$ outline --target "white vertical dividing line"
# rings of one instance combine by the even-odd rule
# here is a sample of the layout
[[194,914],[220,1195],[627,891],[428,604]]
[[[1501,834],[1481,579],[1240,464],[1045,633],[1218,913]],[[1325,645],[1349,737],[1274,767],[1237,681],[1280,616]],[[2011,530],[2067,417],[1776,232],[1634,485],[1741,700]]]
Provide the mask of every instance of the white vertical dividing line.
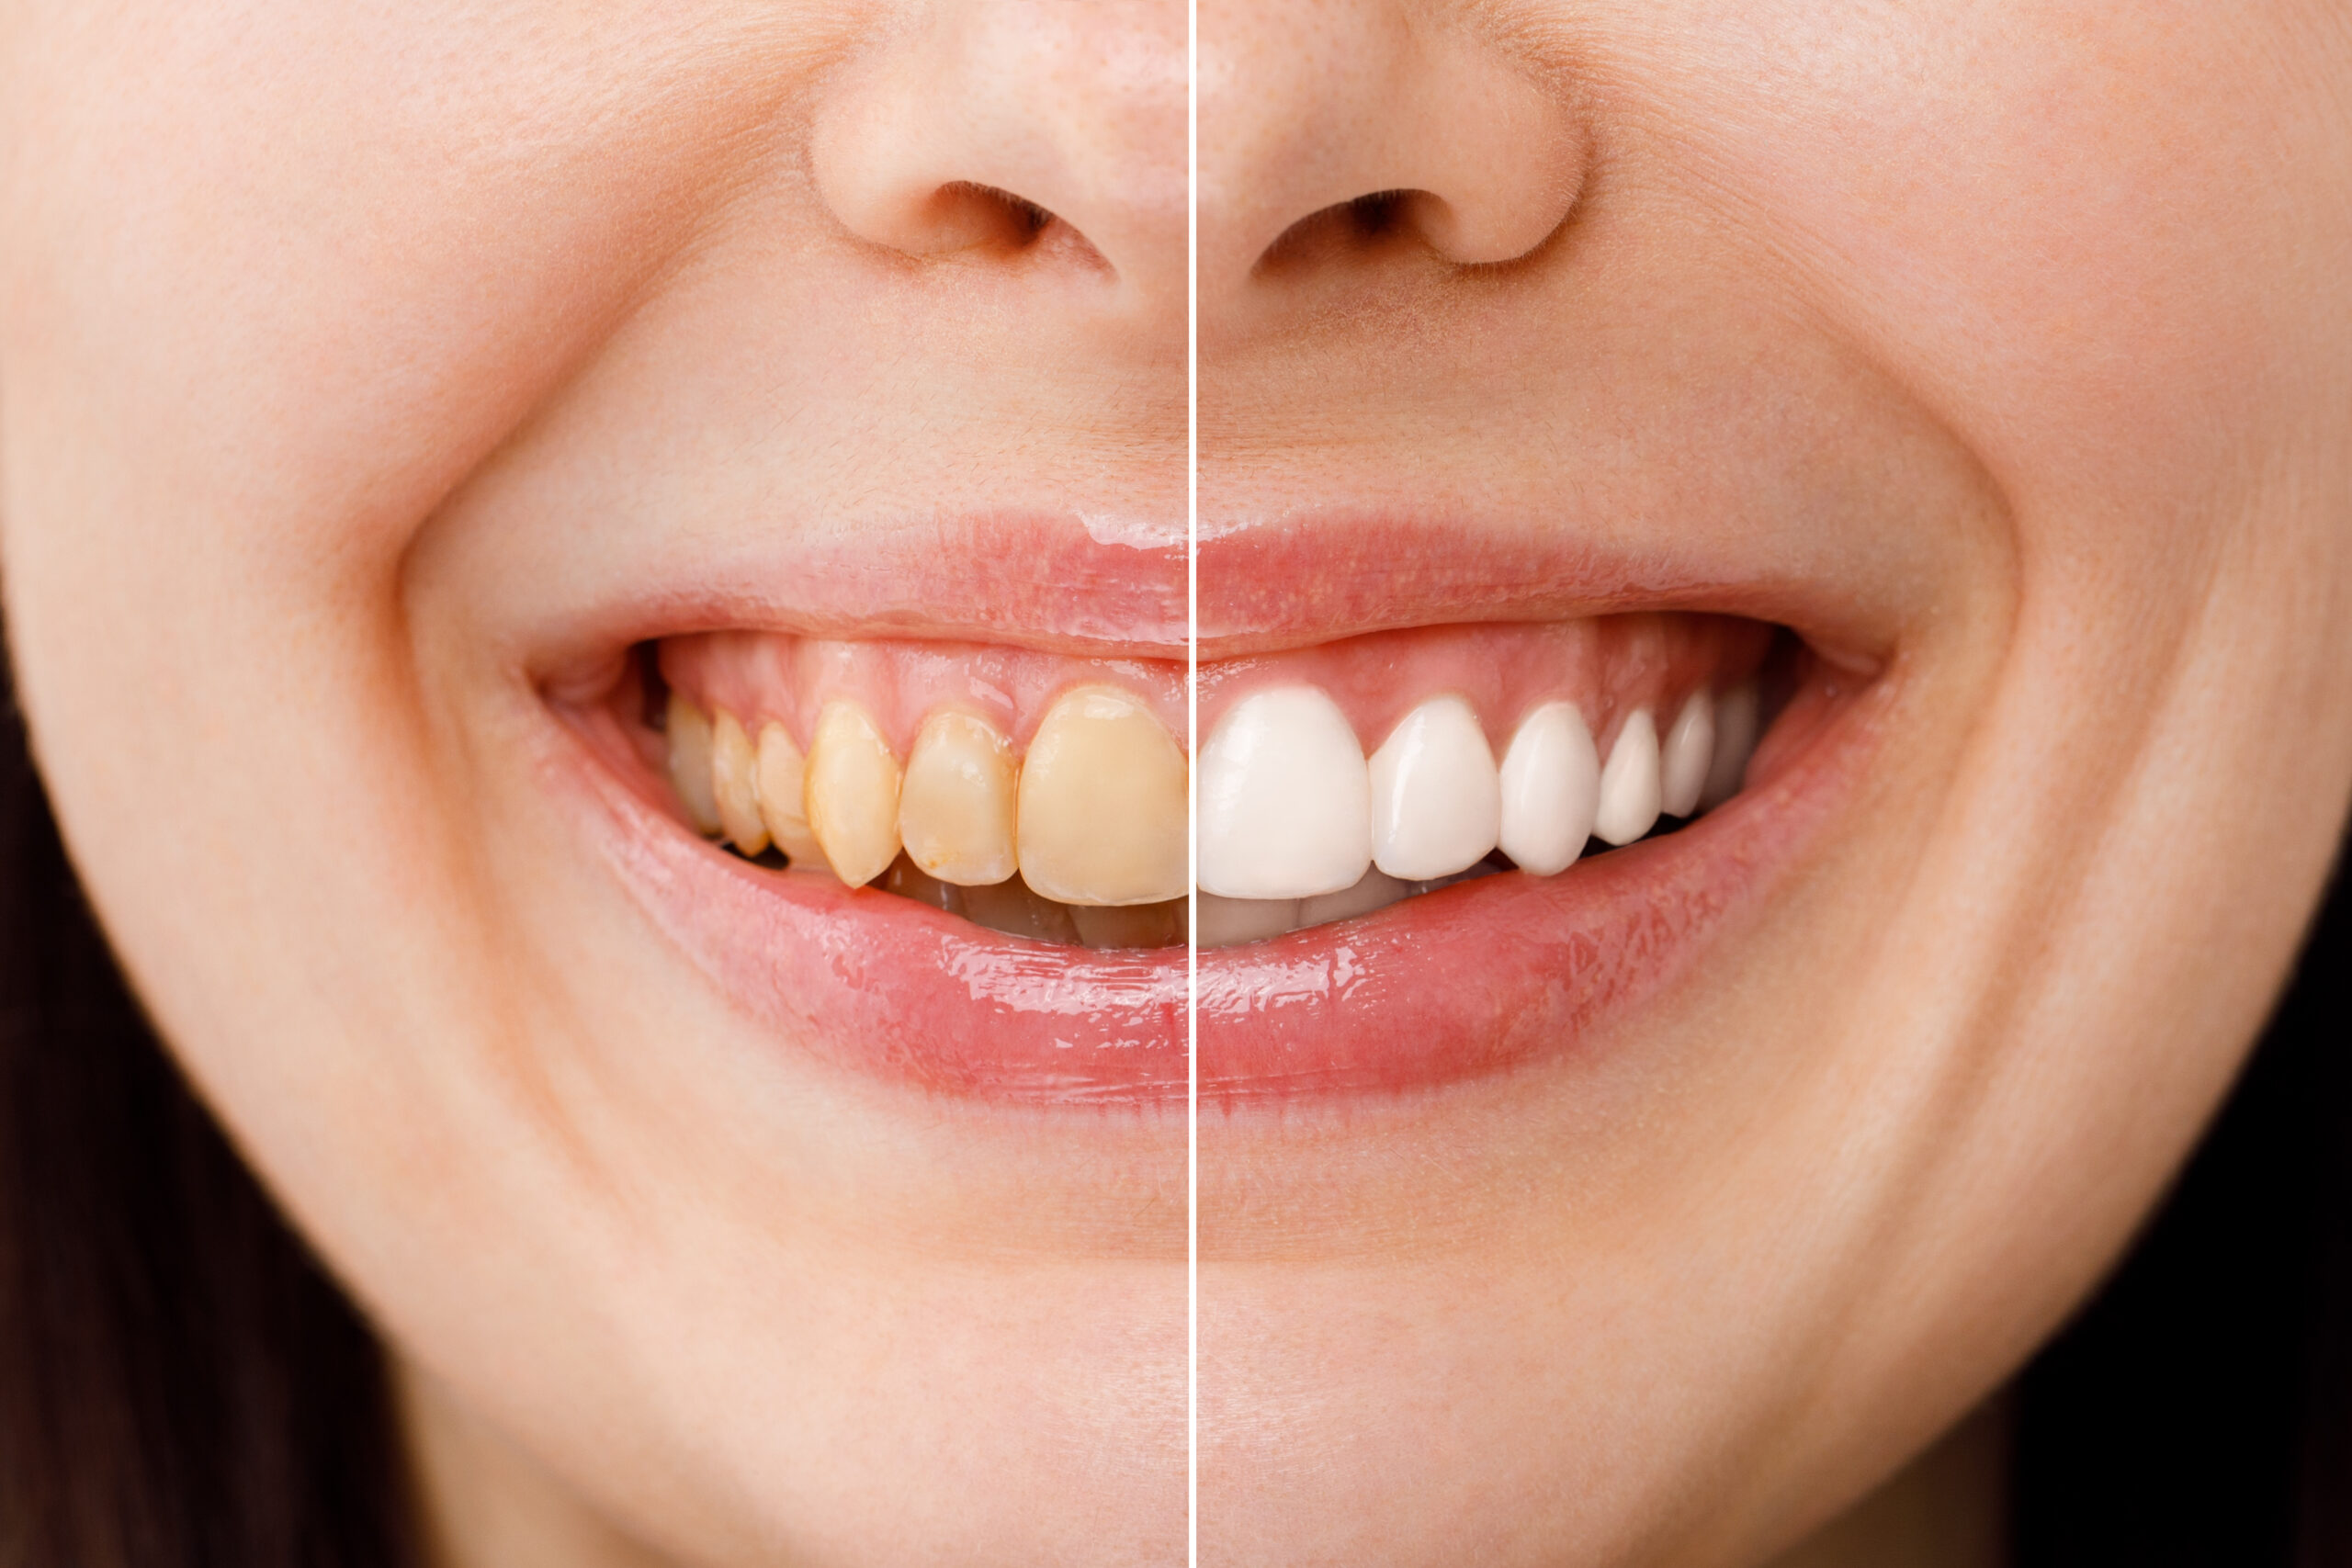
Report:
[[[1187,1138],[1187,1551],[1190,1568],[1199,1565],[1199,1109],[1197,888],[1197,766],[1188,770],[1188,884],[1186,1030],[1188,1073]],[[1199,47],[1198,0],[1188,0],[1187,359],[1187,694],[1190,750],[1196,762],[1199,744],[1198,679],[1199,545],[1198,325],[1199,206]]]

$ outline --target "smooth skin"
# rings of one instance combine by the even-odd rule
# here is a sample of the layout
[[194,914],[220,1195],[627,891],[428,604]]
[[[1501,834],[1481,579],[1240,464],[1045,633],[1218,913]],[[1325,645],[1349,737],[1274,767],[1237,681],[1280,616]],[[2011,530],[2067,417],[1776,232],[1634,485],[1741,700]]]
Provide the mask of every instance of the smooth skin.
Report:
[[[738,1014],[625,893],[549,794],[552,719],[531,678],[558,623],[618,595],[740,591],[769,545],[980,509],[1101,515],[1183,536],[1184,14],[1181,4],[565,4],[87,6],[13,0],[0,8],[0,553],[18,687],[74,863],[162,1032],[258,1169],[390,1340],[439,1551],[447,1563],[1169,1563],[1185,1532],[1183,1119],[1039,1121],[852,1082]],[[957,182],[1019,191],[1068,220],[1013,244],[1005,206],[933,199]]]
[[[1998,1407],[1842,1525],[1828,1524],[2000,1387],[2121,1249],[2226,1090],[2287,968],[2344,830],[2352,757],[2352,13],[2322,0],[2018,0],[1920,7],[1847,0],[1203,1],[1201,496],[1204,534],[1317,507],[1336,533],[1353,506],[1594,539],[1741,582],[1795,584],[1815,636],[1876,661],[1869,776],[1758,918],[1724,934],[1671,995],[1508,1081],[1341,1114],[1203,1124],[1203,1561],[1260,1564],[1756,1564],[1819,1530],[1804,1565],[1999,1561]],[[1334,220],[1331,204],[1397,190],[1371,222]]]

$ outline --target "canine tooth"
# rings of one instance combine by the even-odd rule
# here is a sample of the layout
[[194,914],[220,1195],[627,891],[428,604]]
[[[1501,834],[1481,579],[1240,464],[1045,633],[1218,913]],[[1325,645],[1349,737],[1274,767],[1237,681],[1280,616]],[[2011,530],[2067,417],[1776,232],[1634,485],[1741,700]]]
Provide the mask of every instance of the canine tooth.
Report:
[[1715,717],[1712,694],[1703,687],[1688,697],[1660,746],[1661,810],[1666,815],[1685,818],[1694,814],[1703,792],[1715,749]]
[[1188,764],[1183,751],[1144,703],[1117,688],[1090,685],[1064,693],[1047,710],[1028,747],[1018,784],[1016,844],[1021,874],[1035,892],[1064,904],[1113,906],[1163,902],[1185,892]]
[[1375,868],[1348,890],[1299,900],[1296,922],[1301,928],[1356,918],[1376,910],[1412,895],[1412,886]]
[[1185,906],[1182,898],[1144,905],[1122,906],[1074,906],[1069,910],[1080,942],[1091,949],[1150,949],[1181,944],[1185,939]]
[[756,779],[756,757],[752,744],[741,723],[729,712],[718,710],[712,724],[712,780],[716,812],[725,836],[744,855],[757,855],[767,847],[770,838],[761,816]]
[[1592,833],[1600,788],[1600,766],[1591,732],[1576,704],[1554,701],[1540,707],[1521,720],[1509,746],[1499,773],[1500,813],[1499,847],[1521,870],[1538,875],[1554,875],[1575,863]]
[[761,817],[772,842],[796,865],[810,870],[830,870],[805,812],[805,756],[782,724],[771,723],[763,726],[757,739],[756,778]]
[[1202,751],[1199,790],[1199,884],[1204,892],[1233,899],[1282,900],[1344,891],[1361,880],[1372,861],[1373,829],[1369,769],[1349,723],[1326,694],[1313,686],[1288,686],[1255,693],[1229,708]]
[[806,815],[825,858],[841,880],[851,886],[864,886],[883,873],[899,853],[898,809],[901,778],[900,765],[872,716],[855,702],[838,698],[825,705],[820,715],[806,763],[803,797]]
[[712,759],[713,729],[707,716],[673,691],[669,695],[665,726],[670,779],[680,801],[696,832],[712,837],[722,829],[713,786]]
[[961,890],[965,917],[979,926],[1007,934],[1075,946],[1080,941],[1070,907],[1041,897],[1018,876],[999,884],[967,887]]
[[1196,919],[1197,945],[1204,949],[1236,945],[1283,934],[1300,926],[1300,901],[1234,898],[1204,893],[1198,897]]
[[1648,707],[1638,708],[1623,723],[1601,773],[1594,834],[1614,846],[1629,843],[1649,831],[1659,816],[1661,806],[1660,756],[1655,721]]
[[1460,695],[1447,694],[1429,698],[1411,710],[1374,753],[1368,765],[1373,813],[1374,865],[1389,875],[1408,881],[1446,875],[1477,863],[1497,847],[1499,827],[1499,790],[1497,768],[1476,712]]
[[989,722],[968,714],[944,709],[928,716],[910,753],[899,798],[899,834],[910,859],[928,875],[956,885],[995,884],[1015,873],[1016,773],[1009,739]]
[[1700,803],[1701,809],[1712,809],[1739,792],[1744,785],[1747,767],[1757,739],[1758,715],[1758,694],[1755,682],[1747,680],[1724,694],[1717,705],[1714,752]]

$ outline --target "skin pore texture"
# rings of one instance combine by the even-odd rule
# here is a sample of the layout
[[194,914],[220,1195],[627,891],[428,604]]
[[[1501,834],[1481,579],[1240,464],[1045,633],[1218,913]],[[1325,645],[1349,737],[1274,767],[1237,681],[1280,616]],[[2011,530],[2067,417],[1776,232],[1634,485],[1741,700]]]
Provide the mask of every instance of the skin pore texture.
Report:
[[[1186,1549],[1185,1120],[1163,1100],[1071,1108],[933,1092],[862,1068],[842,998],[749,1008],[643,892],[725,876],[831,939],[891,896],[773,891],[586,742],[586,713],[633,715],[634,645],[714,630],[1001,643],[1082,660],[1184,659],[1187,14],[1172,0],[98,7],[0,0],[0,561],[17,689],[75,865],[158,1028],[261,1176],[385,1335],[435,1548],[447,1563],[1179,1563]],[[1221,1100],[1200,1122],[1201,1561],[1221,1564],[1937,1564],[1998,1561],[1999,1387],[2122,1247],[2229,1085],[2328,871],[2352,772],[2352,23],[2329,0],[2029,0],[1919,8],[1852,0],[1202,0],[1199,14],[1200,657],[1271,657],[1386,627],[1687,609],[1785,625],[1818,654],[1815,726],[1718,817],[1618,852],[1620,880],[1722,860],[1763,868],[1645,989],[1506,1068],[1407,1089]],[[1438,922],[1491,892],[1474,883],[1385,918]],[[1203,1027],[1204,1073],[1262,1043]]]

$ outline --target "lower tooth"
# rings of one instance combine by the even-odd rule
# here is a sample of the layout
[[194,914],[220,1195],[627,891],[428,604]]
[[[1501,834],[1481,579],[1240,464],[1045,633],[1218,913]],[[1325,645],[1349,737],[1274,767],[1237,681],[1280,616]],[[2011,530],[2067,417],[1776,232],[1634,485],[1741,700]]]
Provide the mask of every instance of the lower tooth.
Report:
[[1070,907],[1040,897],[1017,876],[1003,883],[961,889],[965,918],[984,928],[1006,934],[1066,945],[1078,945],[1081,941]]
[[1185,939],[1185,913],[1182,900],[1171,900],[1153,904],[1131,906],[1072,906],[1070,914],[1080,942],[1091,949],[1148,949],[1180,945]]
[[1299,928],[1300,900],[1236,899],[1202,892],[1196,899],[1197,943],[1204,948],[1222,947],[1267,939]]
[[1300,900],[1296,923],[1301,926],[1311,926],[1351,919],[1373,912],[1412,895],[1413,886],[1374,869],[1352,887],[1341,892]]
[[713,789],[711,723],[706,714],[673,692],[667,705],[665,728],[671,781],[684,811],[696,831],[707,837],[722,830]]
[[809,824],[826,859],[843,884],[861,886],[883,874],[900,851],[898,819],[901,775],[899,762],[872,717],[855,703],[835,700],[821,709],[806,763],[804,803]]

